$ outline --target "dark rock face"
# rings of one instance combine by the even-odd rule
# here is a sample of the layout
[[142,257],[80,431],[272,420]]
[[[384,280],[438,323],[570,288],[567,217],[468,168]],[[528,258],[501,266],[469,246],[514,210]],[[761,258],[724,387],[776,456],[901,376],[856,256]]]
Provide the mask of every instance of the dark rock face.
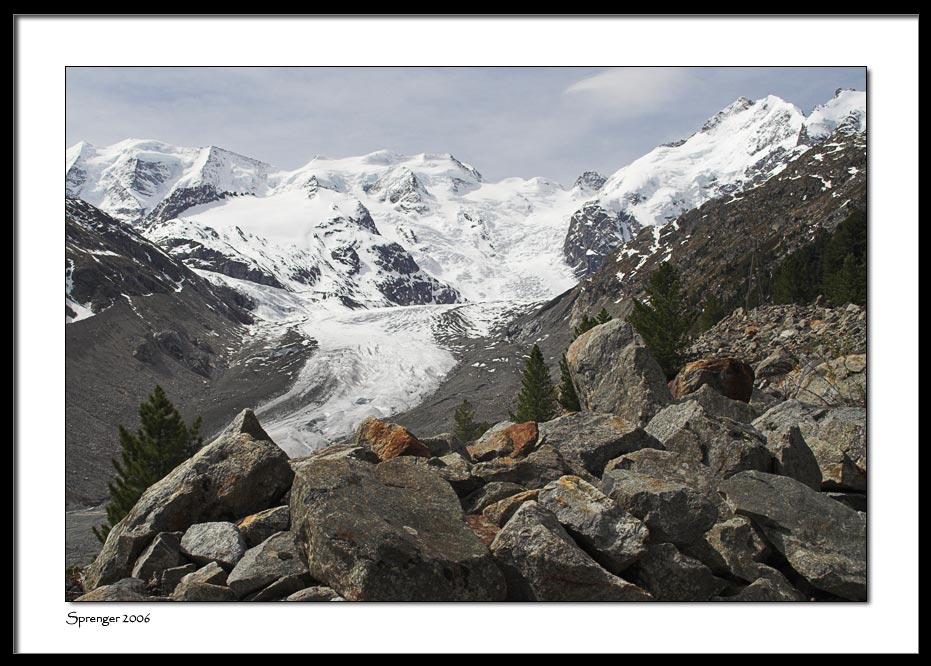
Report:
[[607,179],[606,177],[599,173],[594,171],[587,171],[578,177],[574,184],[574,187],[586,190],[594,193],[602,188]]
[[[189,267],[216,272],[231,277],[281,289],[285,288],[274,275],[263,271],[254,264],[239,260],[236,256],[231,256],[204,245],[196,240],[187,238],[174,238],[165,240],[161,243],[164,248],[171,253],[172,257],[183,262]],[[319,278],[319,268],[315,275]],[[313,284],[315,280],[306,284]]]
[[720,490],[736,512],[749,518],[776,550],[783,554],[791,566],[813,586],[844,599],[866,600],[866,521],[865,516],[790,478],[757,472],[743,472],[721,483]]
[[663,543],[650,546],[641,559],[638,568],[647,588],[657,600],[694,601],[707,601],[724,589],[726,582],[716,577],[702,562],[681,553],[673,544]]
[[166,221],[177,217],[186,210],[194,206],[213,202],[225,198],[229,194],[219,191],[213,184],[204,184],[199,186],[180,188],[173,191],[158,204],[147,216],[148,222]]
[[537,500],[541,507],[552,512],[567,531],[585,551],[610,572],[618,574],[640,558],[644,551],[649,532],[642,522],[619,508],[616,504],[592,485],[575,476],[566,476],[545,486],[540,492]]
[[645,448],[663,449],[662,443],[641,428],[622,418],[608,414],[598,414],[587,412],[577,412],[540,424],[541,442],[554,447],[566,460],[591,474],[600,477],[608,461],[621,455]]
[[708,385],[726,397],[748,403],[751,398],[755,378],[753,368],[740,360],[732,358],[717,358],[696,361],[688,364],[676,375],[673,393],[674,398],[681,398],[697,391],[701,386]]
[[393,459],[375,466],[354,460],[308,460],[298,466],[291,498],[292,529],[306,555],[312,577],[333,587],[340,595],[350,600],[495,600],[505,598],[504,578],[483,544],[464,521],[458,498],[446,482],[420,466]]
[[816,491],[821,489],[822,481],[822,474],[815,456],[797,426],[793,426],[786,430],[770,433],[767,437],[767,446],[773,455],[774,461],[773,472],[780,475],[791,477]]
[[491,551],[507,577],[508,598],[512,600],[545,601],[642,601],[652,599],[646,591],[610,573],[597,564],[591,557],[578,547],[553,514],[539,506],[536,502],[530,501],[522,505],[497,535],[491,545]]
[[563,252],[567,262],[581,278],[594,273],[617,248],[630,239],[640,231],[640,225],[634,217],[622,211],[616,213],[607,211],[593,200],[584,204],[570,219],[569,227],[563,246]]
[[182,566],[186,561],[181,553],[180,534],[176,532],[164,532],[157,535],[153,541],[139,557],[132,569],[132,577],[148,582],[156,572]]
[[113,527],[101,552],[95,561],[85,572],[84,585],[87,590],[127,577],[139,555],[158,533],[186,530],[192,525],[200,522],[235,519],[269,507],[290,487],[293,476],[286,454],[273,443],[262,429],[251,410],[245,410],[219,437],[147,490],[126,517]]
[[439,281],[423,272],[412,256],[399,244],[393,242],[371,247],[376,256],[375,262],[386,274],[378,280],[377,287],[387,300],[398,305],[447,304],[460,302],[462,296],[454,288]]
[[587,411],[613,414],[621,417],[633,424],[643,426],[663,407],[672,400],[662,370],[647,349],[643,340],[630,324],[624,321],[613,320],[605,324],[597,326],[578,337],[569,348],[566,355],[570,371],[575,382],[583,408]]

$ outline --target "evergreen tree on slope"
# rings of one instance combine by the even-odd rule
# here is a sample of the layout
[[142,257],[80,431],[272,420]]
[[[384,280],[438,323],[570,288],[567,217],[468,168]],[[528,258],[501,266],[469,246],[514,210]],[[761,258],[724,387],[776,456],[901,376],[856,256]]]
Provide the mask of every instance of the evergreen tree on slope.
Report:
[[522,379],[522,388],[518,395],[516,410],[511,413],[511,420],[520,423],[530,421],[536,421],[540,422],[551,420],[556,414],[556,390],[551,379],[542,354],[538,346],[535,343],[525,364]]

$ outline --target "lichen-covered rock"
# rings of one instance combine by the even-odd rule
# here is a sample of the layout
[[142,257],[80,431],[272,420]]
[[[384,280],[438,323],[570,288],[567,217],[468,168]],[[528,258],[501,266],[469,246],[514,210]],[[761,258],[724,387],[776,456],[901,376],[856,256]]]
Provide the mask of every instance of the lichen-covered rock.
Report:
[[672,543],[662,543],[649,546],[638,564],[639,573],[647,588],[658,601],[707,601],[722,591],[727,583],[714,575],[711,570],[699,561],[680,552]]
[[410,431],[399,425],[382,421],[372,417],[368,417],[359,424],[355,437],[355,445],[367,447],[376,454],[381,461],[389,460],[401,456],[415,456],[428,457],[432,455],[429,449],[418,440]]
[[778,404],[754,421],[753,425],[767,436],[788,431],[797,426],[816,459],[822,475],[822,490],[865,492],[867,472],[866,455],[866,410],[858,407],[842,407],[828,408],[803,403],[797,400],[789,400]]
[[701,538],[685,547],[686,553],[700,560],[712,570],[716,575],[736,578],[751,582],[759,576],[759,565],[770,555],[770,549],[748,519],[742,516],[735,516],[725,521],[717,523],[708,530]]
[[261,427],[251,410],[244,410],[220,436],[147,490],[126,516],[111,529],[106,542],[94,563],[84,573],[84,586],[89,590],[128,576],[139,555],[160,532],[184,531],[193,524],[209,521],[235,520],[274,505],[290,486],[294,475],[285,452],[275,445]]
[[672,400],[662,369],[647,349],[643,340],[630,324],[621,320],[613,320],[589,330],[577,338],[566,351],[567,362],[584,410],[593,412],[610,413],[623,418],[635,425],[644,426],[660,409]]
[[766,538],[811,585],[839,597],[854,600],[866,600],[866,521],[865,516],[791,478],[752,471],[741,473],[722,482],[720,488],[727,501],[738,514],[748,517]]
[[[246,552],[227,577],[227,584],[240,599],[261,590],[282,578],[293,576],[308,576],[308,569],[304,555],[291,532],[279,532]],[[304,583],[286,593],[281,593],[281,598],[306,586],[307,580]]]
[[609,414],[596,414],[588,412],[577,412],[540,424],[540,443],[552,446],[558,450],[564,459],[578,470],[600,477],[608,461],[621,455],[645,448],[663,448],[662,444],[635,424],[620,417]]
[[[725,417],[741,423],[750,424],[760,414],[752,408],[753,396],[750,403],[732,399],[720,393],[709,385],[705,384],[695,391],[675,401],[679,404],[687,402],[695,402],[699,404],[707,415],[719,417]],[[754,397],[759,397],[756,392]]]
[[157,535],[151,544],[143,552],[136,561],[132,571],[132,577],[148,582],[157,572],[179,566],[185,564],[185,559],[181,552],[180,540],[181,534],[176,532],[165,532]]
[[499,526],[503,526],[523,503],[529,501],[537,499],[540,491],[539,489],[535,489],[512,495],[487,506],[483,511],[483,516],[491,522]]
[[738,472],[748,470],[772,471],[773,457],[766,445],[766,438],[749,424],[708,414],[698,401],[685,401],[680,403],[667,406],[656,415],[646,427],[646,432],[660,441],[667,450],[673,451],[706,465],[715,477],[726,478]]
[[706,493],[679,482],[661,479],[622,469],[616,468],[605,474],[602,483],[604,493],[616,502],[620,507],[646,524],[654,542],[669,542],[677,544],[687,544],[697,539],[715,523],[718,516],[717,509]]
[[496,481],[486,484],[462,500],[463,509],[466,514],[475,514],[480,513],[488,506],[500,500],[527,491],[525,487],[513,483]]
[[726,397],[748,403],[751,398],[755,378],[753,368],[748,364],[736,358],[724,357],[725,358],[703,359],[687,364],[676,376],[674,385],[673,396],[678,399],[697,391],[702,385],[708,385]]
[[618,574],[638,560],[645,550],[649,532],[641,521],[623,510],[613,501],[592,485],[576,476],[566,476],[545,486],[539,493],[538,503],[544,508],[552,512],[567,531],[584,550],[610,572]]
[[266,540],[275,533],[288,530],[290,526],[290,510],[288,506],[279,506],[247,516],[238,522],[237,526],[245,542],[247,548],[251,548]]
[[229,522],[217,521],[219,522],[199,523],[188,528],[180,542],[182,553],[191,560],[200,564],[215,562],[228,569],[232,569],[243,555],[246,549],[246,544],[237,527]]
[[466,523],[459,500],[448,483],[422,467],[391,460],[375,466],[352,460],[309,460],[297,468],[291,500],[292,530],[306,556],[311,575],[349,600],[503,600],[505,594],[504,578],[487,549]]
[[497,535],[491,545],[491,550],[507,578],[508,598],[514,600],[543,601],[643,601],[652,598],[646,591],[604,569],[575,543],[554,515],[532,500],[522,505]]
[[852,354],[823,362],[811,370],[807,368],[800,368],[787,375],[781,385],[788,398],[794,398],[804,402],[828,407],[843,406],[854,406],[866,408],[866,375],[867,363],[865,354]]

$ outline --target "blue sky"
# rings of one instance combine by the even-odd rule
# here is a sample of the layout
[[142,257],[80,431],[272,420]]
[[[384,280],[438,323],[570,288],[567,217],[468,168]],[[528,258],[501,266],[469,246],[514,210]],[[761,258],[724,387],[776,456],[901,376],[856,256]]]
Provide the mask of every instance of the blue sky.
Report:
[[740,96],[756,99],[773,93],[806,111],[830,98],[838,86],[865,90],[866,74],[862,67],[710,68],[507,68],[94,68],[72,67],[67,70],[67,145],[83,140],[104,146],[129,137],[154,139],[185,146],[217,145],[288,169],[303,165],[316,155],[342,157],[386,149],[407,153],[448,152],[478,168],[490,181],[512,176],[545,176],[569,185],[582,171],[593,169],[608,175],[659,144],[688,136],[710,116]]

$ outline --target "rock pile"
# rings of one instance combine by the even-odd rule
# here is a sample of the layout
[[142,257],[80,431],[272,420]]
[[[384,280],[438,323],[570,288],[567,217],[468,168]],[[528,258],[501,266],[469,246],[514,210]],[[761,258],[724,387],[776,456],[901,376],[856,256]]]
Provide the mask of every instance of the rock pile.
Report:
[[713,382],[704,382],[675,400],[639,336],[625,322],[610,322],[581,335],[568,352],[569,365],[587,410],[542,423],[499,423],[476,442],[464,445],[447,435],[421,439],[398,425],[367,419],[351,444],[338,444],[290,462],[263,431],[251,411],[244,411],[221,436],[146,492],[126,518],[114,527],[100,556],[84,576],[85,600],[497,601],[502,600],[555,601],[862,600],[866,599],[865,415],[860,408],[819,406],[795,399],[779,402],[760,415],[753,405],[721,395]]

